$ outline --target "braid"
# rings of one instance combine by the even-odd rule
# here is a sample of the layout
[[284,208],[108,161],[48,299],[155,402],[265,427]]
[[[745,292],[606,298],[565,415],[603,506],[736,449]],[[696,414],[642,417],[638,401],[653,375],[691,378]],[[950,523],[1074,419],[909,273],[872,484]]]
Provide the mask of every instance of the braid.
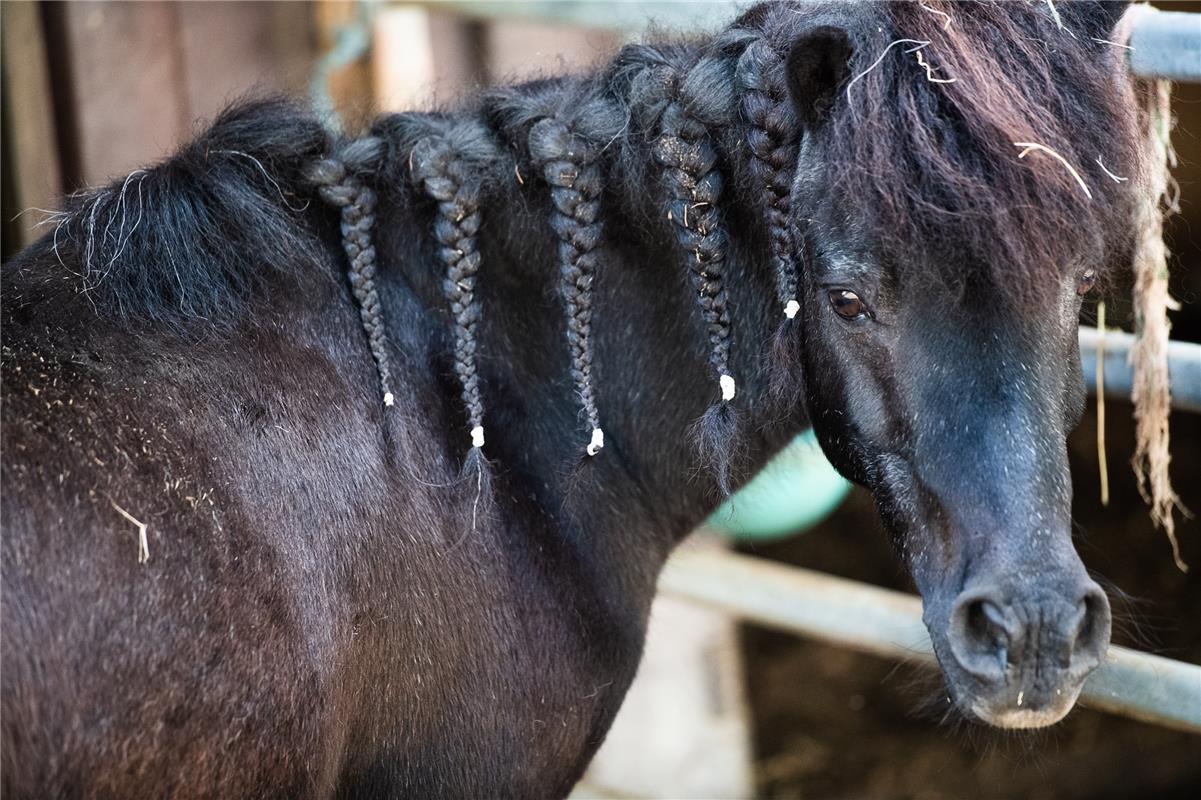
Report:
[[686,254],[685,262],[707,330],[709,345],[709,364],[720,385],[721,399],[707,410],[697,426],[702,451],[712,462],[720,491],[727,494],[730,490],[729,471],[731,450],[737,430],[737,420],[730,402],[735,397],[736,385],[730,369],[731,328],[725,279],[728,239],[721,213],[720,202],[724,179],[717,167],[718,156],[706,125],[690,113],[677,95],[666,104],[660,118],[660,134],[654,144],[654,156],[660,165],[668,196],[667,216],[673,223],[677,239]]
[[739,59],[736,74],[742,92],[741,109],[748,126],[746,141],[751,155],[749,167],[764,195],[769,237],[780,303],[788,319],[792,319],[799,308],[797,297],[797,277],[793,264],[793,246],[789,223],[791,180],[797,159],[798,143],[798,123],[785,84],[784,58],[763,38],[748,45]]
[[434,228],[435,237],[440,245],[439,255],[446,268],[443,290],[454,319],[454,368],[460,384],[462,400],[467,412],[471,433],[472,449],[477,456],[484,443],[483,408],[477,364],[477,334],[481,308],[475,290],[481,258],[476,239],[481,220],[478,198],[479,184],[469,180],[465,166],[455,159],[450,145],[440,136],[430,136],[416,143],[412,156],[412,175],[427,195],[437,201],[438,213]]
[[385,407],[394,405],[394,396],[390,389],[392,376],[383,311],[376,283],[377,256],[372,240],[375,219],[376,195],[355,173],[354,166],[361,168],[379,157],[380,147],[378,140],[365,139],[347,144],[340,156],[323,159],[310,166],[309,177],[319,188],[319,194],[327,204],[340,208],[342,243],[349,263],[348,278],[358,305],[362,326],[367,337],[376,366]]
[[707,326],[710,346],[709,362],[717,377],[729,377],[730,328],[724,279],[727,251],[727,236],[721,218],[719,202],[723,186],[722,174],[716,169],[717,153],[703,124],[686,114],[679,104],[671,104],[663,115],[663,131],[655,145],[655,157],[664,168],[663,175],[669,194],[668,216],[674,224],[678,242],[687,253],[686,266],[696,292],[696,298]]
[[765,215],[778,296],[785,315],[770,346],[770,396],[777,401],[789,400],[801,384],[800,351],[793,339],[797,327],[791,323],[800,309],[794,245],[790,223],[791,184],[798,158],[799,124],[785,84],[786,68],[780,48],[774,47],[766,34],[748,45],[739,58],[736,69],[736,79],[741,92],[741,111],[746,124],[746,139],[750,155],[748,166],[766,203]]
[[595,147],[557,118],[544,118],[532,127],[529,137],[530,152],[549,185],[553,206],[551,225],[559,239],[560,287],[565,304],[572,377],[592,434],[586,453],[592,457],[604,446],[592,377],[592,289],[597,263],[596,249],[601,239],[602,225],[599,221],[602,175]]

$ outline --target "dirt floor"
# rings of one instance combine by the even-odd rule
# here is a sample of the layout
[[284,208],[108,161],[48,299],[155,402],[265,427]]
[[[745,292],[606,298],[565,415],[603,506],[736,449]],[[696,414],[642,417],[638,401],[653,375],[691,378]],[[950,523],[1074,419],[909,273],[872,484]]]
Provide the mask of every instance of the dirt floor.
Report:
[[[1081,708],[1054,729],[1032,735],[1001,734],[971,724],[940,725],[938,681],[930,672],[748,626],[745,637],[761,796],[773,798],[1056,798],[1201,798],[1201,738]],[[1186,561],[1194,566],[1187,577],[1175,569],[1164,534],[1151,528],[1126,463],[1134,445],[1128,405],[1110,402],[1108,434],[1112,500],[1108,510],[1099,506],[1094,421],[1091,411],[1070,441],[1076,488],[1077,547],[1091,571],[1133,599],[1115,603],[1115,642],[1201,664],[1201,524],[1195,519],[1178,528]],[[869,495],[858,491],[831,519],[815,530],[782,543],[752,548],[755,554],[893,588],[913,591],[881,532]],[[1201,513],[1201,414],[1176,414],[1173,418],[1174,479],[1187,505]],[[1200,685],[1195,696],[1181,701],[1201,704]]]

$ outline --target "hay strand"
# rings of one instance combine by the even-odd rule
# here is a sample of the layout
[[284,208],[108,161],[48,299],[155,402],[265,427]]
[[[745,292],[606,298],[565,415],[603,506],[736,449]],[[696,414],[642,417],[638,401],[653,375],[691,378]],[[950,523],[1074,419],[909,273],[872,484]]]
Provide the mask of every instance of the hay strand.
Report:
[[1079,173],[1065,157],[1051,148],[1039,143],[1029,142],[1013,142],[1014,146],[1024,148],[1018,155],[1018,159],[1022,159],[1032,151],[1038,151],[1046,153],[1061,162],[1080,186],[1086,196],[1091,200],[1093,196],[1087,184]]
[[147,533],[148,528],[147,524],[140,521],[110,498],[110,503],[114,509],[128,521],[137,527],[138,531],[138,553],[137,562],[140,564],[146,564],[149,560],[148,538]]
[[919,0],[918,6],[923,10],[943,18],[943,29],[946,31],[950,31],[952,24],[952,19],[950,15],[945,12],[926,5],[922,0]]

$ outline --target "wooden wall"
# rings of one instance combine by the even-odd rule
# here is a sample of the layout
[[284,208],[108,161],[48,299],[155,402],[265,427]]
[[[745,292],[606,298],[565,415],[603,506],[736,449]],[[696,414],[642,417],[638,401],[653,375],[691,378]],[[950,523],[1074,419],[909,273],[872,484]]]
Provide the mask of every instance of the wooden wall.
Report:
[[12,218],[26,208],[55,208],[60,194],[110,180],[169,153],[231,100],[248,92],[303,92],[314,50],[311,6],[301,3],[241,2],[125,2],[101,0],[87,3],[4,2],[0,7],[3,28],[5,191],[5,255],[36,234],[37,213]]
[[372,23],[368,51],[330,75],[330,92],[348,130],[355,130],[380,111],[444,105],[478,85],[586,67],[619,46],[616,34],[568,26],[515,21],[474,22],[429,4],[380,4],[369,8],[347,0],[320,0],[314,3],[204,0],[188,2],[108,0],[69,3],[4,0],[0,5],[3,33],[3,252],[6,257],[38,234],[43,214],[25,209],[55,209],[62,194],[117,178],[170,153],[229,102],[248,93],[286,92],[307,101],[309,80],[316,60],[334,45],[339,28],[369,15]]
[[62,175],[51,96],[51,81],[39,7],[31,2],[0,2],[0,32],[2,36],[0,75],[2,106],[3,169],[0,179],[4,187],[0,207],[3,223],[0,237],[5,257],[30,239],[40,216],[35,212],[16,217],[23,210],[31,208],[53,208],[63,188]]

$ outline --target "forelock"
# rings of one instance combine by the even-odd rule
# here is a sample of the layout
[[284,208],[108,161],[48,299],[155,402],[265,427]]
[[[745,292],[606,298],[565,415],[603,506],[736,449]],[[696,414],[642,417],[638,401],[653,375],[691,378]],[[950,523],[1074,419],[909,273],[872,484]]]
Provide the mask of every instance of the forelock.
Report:
[[[829,198],[866,219],[876,245],[909,269],[941,269],[950,283],[979,276],[1020,297],[1079,265],[1102,267],[1133,233],[1133,209],[1144,180],[1139,91],[1127,72],[1122,48],[1061,27],[1044,4],[888,3],[857,10],[848,33],[854,47],[848,83],[840,88],[825,128],[818,133],[821,163],[801,165],[833,190]],[[790,10],[801,26],[806,10]]]

